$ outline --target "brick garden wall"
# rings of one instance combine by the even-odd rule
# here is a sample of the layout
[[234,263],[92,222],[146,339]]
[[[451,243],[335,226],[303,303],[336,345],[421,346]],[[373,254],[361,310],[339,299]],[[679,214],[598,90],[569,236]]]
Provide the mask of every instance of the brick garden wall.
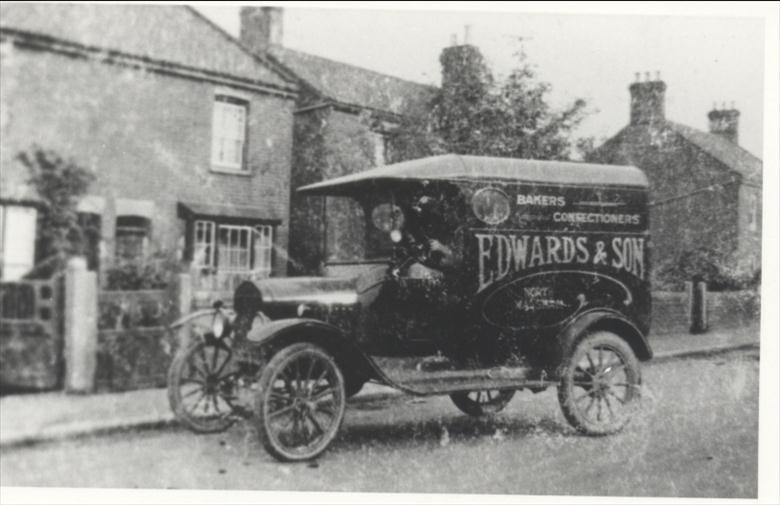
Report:
[[63,285],[62,278],[59,276],[49,280],[25,281],[0,283],[0,389],[30,389],[47,390],[61,387],[64,365],[62,356],[63,348]]
[[[707,292],[707,313],[710,329],[715,330],[735,328],[757,323],[760,319],[760,296],[754,291],[736,291],[732,292]],[[688,317],[689,303],[687,292],[661,292],[657,291],[652,294],[652,321],[651,334],[687,333],[690,325]]]
[[95,374],[95,390],[100,391],[119,391],[166,386],[168,368],[177,348],[176,336],[167,330],[167,326],[176,314],[176,308],[166,290],[144,291],[109,291],[101,292],[98,299],[98,317],[97,368]]

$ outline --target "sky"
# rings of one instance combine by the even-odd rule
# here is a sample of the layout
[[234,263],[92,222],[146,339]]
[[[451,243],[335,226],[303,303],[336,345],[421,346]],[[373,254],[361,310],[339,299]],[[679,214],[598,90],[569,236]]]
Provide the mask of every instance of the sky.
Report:
[[[485,11],[476,3],[436,6],[426,5],[428,10],[410,9],[408,4],[389,9],[386,2],[381,10],[356,2],[357,8],[343,8],[344,2],[324,9],[285,4],[283,44],[288,47],[419,82],[437,84],[440,80],[439,54],[455,34],[462,43],[466,24],[470,27],[470,42],[480,49],[497,75],[506,74],[512,67],[518,37],[522,38],[529,61],[536,66],[538,78],[551,84],[550,103],[560,108],[579,98],[587,99],[590,113],[574,136],[594,136],[598,144],[627,125],[629,112],[629,84],[635,80],[635,73],[657,75],[666,83],[666,118],[706,131],[708,126],[707,114],[713,107],[734,104],[740,111],[740,145],[761,158],[763,146],[764,27],[761,17],[723,16],[724,9],[695,10],[708,16],[544,13],[533,3],[535,12],[519,12],[517,6],[492,5]],[[239,35],[239,5],[197,4],[196,8],[233,35]]]

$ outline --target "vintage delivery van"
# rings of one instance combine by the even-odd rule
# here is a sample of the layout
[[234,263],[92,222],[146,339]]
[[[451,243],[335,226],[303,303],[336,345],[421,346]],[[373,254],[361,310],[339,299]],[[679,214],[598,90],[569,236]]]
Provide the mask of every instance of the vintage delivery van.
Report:
[[263,444],[275,457],[285,460],[311,459],[321,453],[333,439],[343,418],[347,398],[370,380],[418,395],[448,394],[459,409],[473,416],[501,411],[517,390],[539,391],[556,385],[563,414],[574,427],[587,434],[606,434],[621,430],[633,413],[640,385],[640,363],[653,355],[646,338],[650,323],[649,246],[646,178],[638,168],[581,163],[444,155],[385,166],[299,188],[304,195],[354,199],[363,208],[366,240],[386,247],[386,258],[370,257],[348,277],[296,277],[247,282],[238,287],[230,316],[217,304],[212,323],[172,363],[169,383],[171,403],[179,418],[199,432],[228,428],[237,410],[237,389],[252,383],[256,390],[253,412]]

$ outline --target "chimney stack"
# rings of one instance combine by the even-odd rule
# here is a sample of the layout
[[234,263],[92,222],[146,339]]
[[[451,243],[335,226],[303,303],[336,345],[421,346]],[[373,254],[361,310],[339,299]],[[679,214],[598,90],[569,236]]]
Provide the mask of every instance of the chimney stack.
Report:
[[716,104],[713,105],[713,109],[708,114],[710,129],[710,133],[719,135],[738,145],[738,125],[740,112],[735,107],[734,102],[731,102],[730,108],[725,108],[725,101],[720,109],[717,109]]
[[245,6],[240,8],[240,40],[243,45],[254,52],[259,53],[265,52],[270,45],[282,45],[283,29],[283,9],[280,7],[267,7]]
[[666,86],[664,82],[660,80],[660,72],[656,71],[655,80],[650,80],[650,72],[645,72],[645,81],[640,81],[638,71],[636,74],[636,82],[632,83],[629,88],[631,98],[630,109],[630,126],[657,124],[664,121],[665,117],[665,94]]

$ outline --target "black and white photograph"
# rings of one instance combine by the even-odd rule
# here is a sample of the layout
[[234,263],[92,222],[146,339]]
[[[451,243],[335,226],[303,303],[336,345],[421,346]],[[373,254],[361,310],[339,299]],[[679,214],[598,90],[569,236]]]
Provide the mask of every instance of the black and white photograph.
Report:
[[0,484],[3,503],[284,502],[574,502],[702,499],[774,504],[778,501],[778,173],[779,3],[506,3],[122,2],[3,2],[0,6]]

